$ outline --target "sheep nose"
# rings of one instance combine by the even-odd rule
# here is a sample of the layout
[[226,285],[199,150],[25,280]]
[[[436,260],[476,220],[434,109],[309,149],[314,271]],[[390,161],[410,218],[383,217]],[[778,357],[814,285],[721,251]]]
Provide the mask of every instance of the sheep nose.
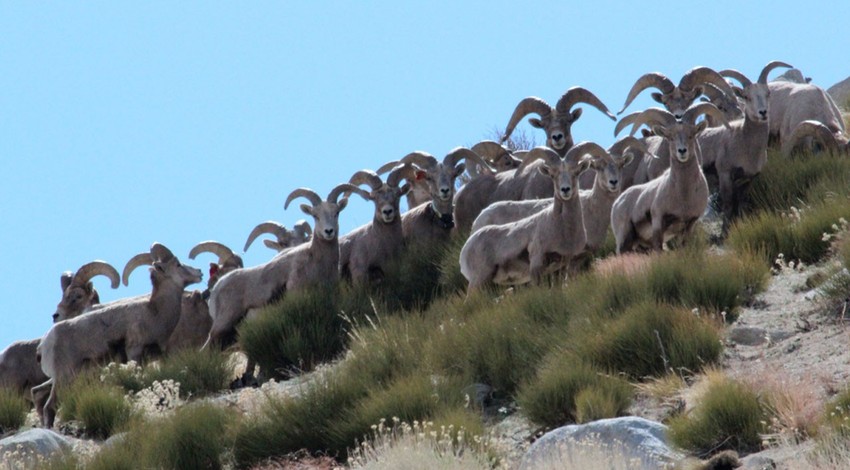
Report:
[[675,113],[674,116],[676,119],[677,120],[681,120],[683,114],[681,113]]
[[567,193],[568,195],[571,190],[572,189],[568,186],[562,186],[560,189],[561,193],[566,195]]
[[330,228],[326,228],[328,229],[324,229],[324,233],[328,236],[332,236],[334,232],[334,229]]
[[554,134],[552,135],[552,139],[555,141],[560,141],[564,138],[563,134],[557,133],[559,134]]
[[618,181],[617,179],[611,179],[610,181],[609,179],[609,184],[613,186],[616,185],[617,185]]
[[678,148],[677,150],[680,155],[684,155],[687,151],[687,149],[685,148]]
[[767,116],[767,111],[765,110],[759,110],[759,114],[764,118]]
[[53,321],[54,323],[58,321],[59,317],[59,315],[58,313],[54,313],[52,316]]
[[385,216],[389,216],[392,215],[393,211],[393,209],[388,209],[390,208],[386,209],[385,209],[382,211]]

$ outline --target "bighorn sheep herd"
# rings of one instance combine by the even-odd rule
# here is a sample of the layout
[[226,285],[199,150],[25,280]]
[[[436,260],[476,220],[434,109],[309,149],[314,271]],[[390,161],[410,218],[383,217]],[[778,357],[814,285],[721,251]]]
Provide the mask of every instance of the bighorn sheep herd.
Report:
[[[702,66],[691,69],[677,83],[657,71],[640,76],[629,91],[620,114],[648,87],[660,90],[651,97],[664,106],[631,113],[616,123],[614,136],[630,125],[632,135],[645,125],[642,138],[623,137],[606,149],[594,142],[574,143],[572,127],[583,113],[578,103],[589,104],[616,122],[616,118],[596,95],[581,86],[568,89],[553,106],[532,95],[521,100],[511,114],[501,142],[487,141],[449,151],[441,160],[419,150],[372,170],[362,169],[331,190],[325,200],[311,189],[297,188],[286,197],[284,208],[300,197],[309,201],[299,208],[313,219],[313,229],[302,219],[291,230],[276,221],[263,222],[250,231],[243,251],[264,234],[274,236],[263,243],[276,253],[264,264],[245,268],[242,258],[221,242],[206,241],[194,246],[187,257],[193,260],[202,253],[214,254],[205,291],[186,291],[187,286],[202,281],[202,271],[184,264],[160,242],[127,261],[122,276],[106,262],[94,261],[61,276],[62,297],[53,315],[54,324],[41,339],[15,342],[0,353],[0,387],[12,389],[33,401],[47,428],[55,423],[57,392],[85,367],[111,360],[143,360],[185,348],[223,348],[235,342],[238,323],[293,291],[343,282],[359,285],[383,282],[389,263],[414,245],[447,246],[452,237],[466,238],[459,255],[460,272],[468,281],[467,293],[492,285],[540,282],[549,274],[568,275],[599,251],[612,231],[617,253],[635,250],[664,250],[668,241],[678,237],[684,244],[707,208],[711,187],[706,175],[716,174],[724,226],[738,216],[746,185],[763,170],[770,144],[787,156],[800,147],[850,155],[850,144],[839,109],[823,89],[805,80],[768,82],[768,73],[788,64],[774,60],[763,67],[755,83],[736,70],[716,70]],[[115,289],[142,265],[150,265],[151,293],[102,304],[91,280],[96,276],[108,278]],[[339,234],[339,216],[354,193],[373,204],[372,221],[346,234]],[[530,125],[546,132],[546,146],[514,151],[504,145],[522,119],[531,114]],[[250,360],[242,383],[253,373],[254,365]],[[401,197],[407,197],[407,211],[400,211]]]

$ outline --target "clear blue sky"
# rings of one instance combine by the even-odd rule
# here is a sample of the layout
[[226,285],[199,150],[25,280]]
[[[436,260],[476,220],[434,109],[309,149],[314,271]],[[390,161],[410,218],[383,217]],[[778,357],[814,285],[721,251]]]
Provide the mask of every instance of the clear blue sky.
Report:
[[[323,194],[361,168],[373,168],[416,149],[442,156],[454,146],[473,144],[505,125],[519,99],[535,94],[553,103],[569,86],[586,86],[616,112],[636,78],[647,71],[660,71],[676,79],[695,65],[738,69],[754,79],[763,65],[774,58],[790,62],[825,88],[850,75],[847,59],[849,2],[822,1],[792,2],[537,2],[531,5],[489,1],[369,2],[153,2],[0,2],[0,238],[0,350],[14,340],[40,337],[48,328],[60,295],[59,274],[95,259],[106,260],[121,270],[128,259],[158,240],[184,258],[195,243],[214,238],[240,250],[254,224],[270,219],[290,225],[304,216],[295,207],[283,211],[284,199],[293,188],[307,186]],[[593,140],[607,146],[612,142],[613,122],[588,107],[573,130],[576,141]],[[146,273],[136,272],[127,287],[112,291],[103,277],[95,281],[104,302],[151,290]],[[344,232],[371,220],[371,207],[357,199],[340,216]],[[249,266],[268,260],[272,253],[257,243],[245,257]],[[629,111],[652,105],[646,91]],[[195,265],[203,268],[210,259],[202,258]]]

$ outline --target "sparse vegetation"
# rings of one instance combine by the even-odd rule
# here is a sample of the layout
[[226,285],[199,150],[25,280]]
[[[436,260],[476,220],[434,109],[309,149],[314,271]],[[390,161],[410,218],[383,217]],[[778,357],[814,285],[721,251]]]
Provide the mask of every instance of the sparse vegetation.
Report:
[[30,407],[26,400],[20,394],[13,390],[0,387],[0,435],[4,434],[21,427],[24,423]]
[[125,398],[123,389],[102,383],[94,370],[80,375],[69,386],[59,390],[61,399],[59,411],[60,418],[65,421],[78,421],[86,434],[96,438],[104,439],[125,428],[131,420],[131,406]]
[[234,414],[224,409],[208,404],[194,404],[179,409],[172,416],[149,425],[143,432],[149,437],[143,440],[143,460],[149,468],[175,469],[174,470],[191,468],[220,469],[223,465],[222,458],[226,450],[227,443],[227,426],[234,421]]

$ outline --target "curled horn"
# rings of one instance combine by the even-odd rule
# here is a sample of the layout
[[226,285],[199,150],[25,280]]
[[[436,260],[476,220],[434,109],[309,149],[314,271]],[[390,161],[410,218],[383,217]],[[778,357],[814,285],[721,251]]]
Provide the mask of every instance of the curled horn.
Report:
[[719,72],[721,76],[726,77],[732,78],[738,81],[744,88],[753,84],[744,74],[739,71],[732,69],[726,69]]
[[526,154],[521,165],[517,169],[518,174],[526,167],[530,165],[537,160],[544,160],[545,165],[552,167],[556,166],[561,163],[561,158],[559,154],[553,150],[547,147],[540,146],[532,149]]
[[158,242],[154,242],[151,247],[150,251],[152,258],[156,261],[167,261],[175,257],[174,256],[173,253],[166,247]]
[[614,161],[608,151],[596,143],[587,141],[577,144],[568,150],[565,156],[565,159],[575,162],[580,162],[583,155],[589,154],[591,158],[609,161]]
[[728,130],[729,126],[728,121],[724,113],[711,103],[707,102],[702,102],[691,106],[685,111],[682,117],[682,121],[693,125],[699,115],[708,115],[715,119],[715,122],[721,122]]
[[617,155],[621,156],[630,148],[634,150],[639,150],[644,153],[648,153],[648,150],[642,141],[632,136],[627,136],[613,143],[608,150],[611,155]]
[[306,188],[298,188],[291,192],[287,198],[284,207],[285,211],[291,202],[298,197],[303,197],[309,200],[312,206],[318,206],[322,201],[321,197],[317,193],[310,189]]
[[368,199],[368,193],[357,187],[349,183],[342,183],[333,188],[328,194],[327,201],[333,203],[337,203],[339,196],[343,193],[356,193],[362,197]]
[[713,84],[709,83],[706,83],[703,89],[703,94],[707,96],[710,101],[718,100],[723,98],[724,92],[719,88]]
[[540,98],[531,96],[533,97],[527,97],[520,101],[516,107],[506,127],[505,132],[501,139],[501,143],[507,141],[517,125],[522,119],[529,114],[536,113],[542,118],[552,113],[552,108],[547,102]]
[[302,219],[295,223],[293,230],[295,231],[299,238],[306,238],[312,236],[312,229],[307,221]]
[[212,241],[204,241],[194,246],[189,254],[189,259],[194,259],[199,253],[208,252],[215,254],[218,258],[218,263],[223,264],[228,259],[234,255],[233,251],[228,247],[220,242]]
[[763,68],[760,74],[758,79],[758,83],[763,84],[767,84],[767,79],[768,75],[773,69],[778,67],[793,68],[793,66],[781,61],[771,61]]
[[635,112],[621,118],[615,125],[614,136],[616,137],[623,129],[629,125],[633,125],[632,131],[630,133],[632,136],[636,131],[640,124],[635,125],[636,120],[638,116],[642,112]]
[[430,171],[437,167],[439,163],[437,159],[428,153],[421,151],[414,151],[405,156],[397,162],[404,163],[409,163],[414,164],[427,171]]
[[643,75],[637,80],[629,92],[625,103],[622,109],[617,114],[621,114],[637,96],[641,92],[646,89],[652,87],[659,89],[662,93],[667,94],[672,92],[675,88],[675,86],[671,80],[664,75],[658,72],[652,72]]
[[679,85],[680,89],[690,91],[701,84],[707,84],[715,87],[724,93],[729,96],[734,96],[734,92],[731,87],[719,73],[708,67],[700,66],[689,70],[682,78]]
[[91,278],[97,275],[102,275],[109,278],[113,289],[118,288],[120,283],[120,277],[116,269],[104,261],[97,260],[88,263],[80,267],[73,276],[73,281],[80,285],[86,284]]
[[796,146],[800,143],[803,138],[810,136],[821,142],[824,147],[831,152],[836,154],[839,150],[839,144],[835,137],[834,133],[826,126],[819,121],[811,120],[806,120],[797,125],[789,139],[782,145],[782,153],[789,156]]
[[480,156],[476,152],[464,147],[458,147],[449,152],[443,159],[443,164],[451,168],[455,167],[462,158],[473,162],[477,164],[481,170],[491,173],[495,173],[495,170]]
[[359,170],[350,178],[349,183],[358,186],[365,184],[369,185],[372,190],[379,190],[384,184],[380,177],[374,171],[368,170]]
[[471,147],[471,150],[476,153],[485,160],[489,162],[493,162],[504,155],[510,155],[510,151],[499,143],[490,140],[486,140],[478,143]]
[[387,177],[387,184],[392,187],[398,187],[402,180],[411,180],[415,179],[415,168],[412,164],[404,163],[393,168]]
[[[630,135],[633,135],[640,126],[644,124],[650,126],[653,124],[659,124],[663,126],[668,126],[675,125],[677,122],[676,118],[666,110],[659,108],[650,108],[640,112],[631,114],[621,119],[621,122],[627,121],[625,125],[634,124]],[[620,123],[618,123],[617,128],[621,130]]]
[[128,280],[131,273],[138,267],[144,265],[151,265],[153,262],[153,258],[150,252],[144,252],[136,255],[128,261],[123,270],[122,277],[123,283],[126,287],[128,284]]
[[[243,251],[247,251],[256,238],[263,234],[268,233],[274,235],[279,241],[286,237],[288,232],[285,226],[273,221],[268,221],[259,224],[251,231],[245,244]],[[190,258],[194,260],[194,256],[190,252]]]
[[593,106],[613,120],[617,119],[601,101],[598,97],[588,90],[582,87],[577,86],[569,89],[558,101],[555,108],[558,113],[564,114],[569,113],[573,106],[578,103],[585,103]]

